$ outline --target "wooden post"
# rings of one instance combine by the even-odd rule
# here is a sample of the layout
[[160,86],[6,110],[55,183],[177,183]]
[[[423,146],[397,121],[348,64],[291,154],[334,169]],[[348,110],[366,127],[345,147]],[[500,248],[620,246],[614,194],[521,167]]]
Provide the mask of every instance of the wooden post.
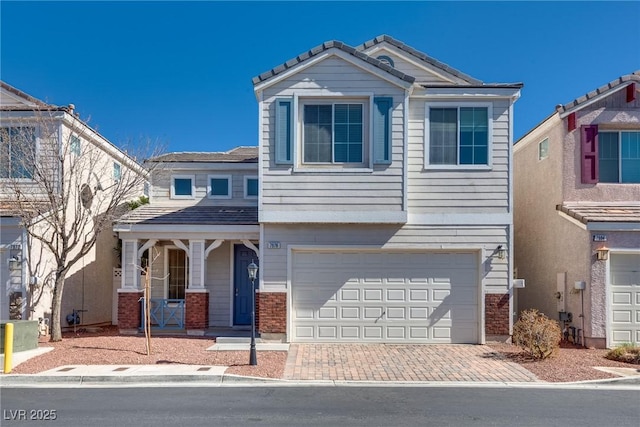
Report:
[[144,312],[145,320],[145,331],[146,345],[147,355],[151,355],[151,317],[150,313],[151,309],[150,303],[151,289],[151,273],[148,266],[144,268],[145,274],[145,287],[144,291],[145,305],[145,314]]

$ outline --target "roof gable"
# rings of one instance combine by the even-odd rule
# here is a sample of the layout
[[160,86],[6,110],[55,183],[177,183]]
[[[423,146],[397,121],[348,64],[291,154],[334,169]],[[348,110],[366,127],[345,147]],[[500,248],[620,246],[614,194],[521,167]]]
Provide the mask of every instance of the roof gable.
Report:
[[413,69],[416,74],[413,74],[418,82],[428,82],[432,84],[438,81],[447,84],[460,84],[481,85],[482,81],[476,79],[409,46],[402,42],[387,35],[381,35],[356,47],[357,50],[374,57],[391,54],[401,58],[408,65],[395,64],[396,68],[401,69]]
[[640,87],[637,83],[640,83],[640,69],[630,74],[624,75],[595,90],[588,93],[566,104],[557,106],[556,111],[563,117],[571,113],[579,110],[607,97],[623,89],[631,84],[636,83],[636,89],[634,90],[639,91]]
[[2,81],[0,81],[0,108],[4,110],[31,110],[35,108],[39,108],[50,107],[50,106],[39,100],[25,93]]
[[329,54],[337,55],[348,61],[365,66],[365,68],[371,68],[388,75],[392,79],[403,82],[408,85],[414,84],[415,78],[402,72],[379,60],[365,54],[342,42],[333,40],[326,42],[307,51],[266,72],[259,75],[252,79],[255,89],[261,88],[280,80],[283,77],[295,72],[300,69],[306,64],[312,63],[313,59],[321,59]]

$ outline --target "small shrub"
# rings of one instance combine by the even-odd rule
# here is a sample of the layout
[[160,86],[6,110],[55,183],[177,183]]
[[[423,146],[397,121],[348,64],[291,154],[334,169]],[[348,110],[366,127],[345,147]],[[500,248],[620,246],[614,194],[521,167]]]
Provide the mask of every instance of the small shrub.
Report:
[[536,359],[545,359],[556,353],[559,348],[561,337],[561,331],[558,322],[547,317],[535,309],[531,309],[523,311],[514,326],[513,335],[513,340],[514,344],[520,347]]
[[636,364],[640,364],[640,346],[635,345],[630,343],[625,343],[620,346],[613,349],[609,350],[605,356],[605,358],[612,360],[628,363]]

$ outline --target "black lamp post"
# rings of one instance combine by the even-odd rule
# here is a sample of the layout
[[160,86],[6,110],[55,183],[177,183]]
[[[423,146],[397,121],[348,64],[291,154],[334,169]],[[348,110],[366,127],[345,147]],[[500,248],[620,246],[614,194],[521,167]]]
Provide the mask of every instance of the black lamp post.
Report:
[[251,341],[250,344],[250,360],[249,364],[254,366],[257,365],[257,361],[255,339],[255,287],[254,283],[257,276],[258,266],[252,261],[247,268],[250,281],[251,279],[252,311]]

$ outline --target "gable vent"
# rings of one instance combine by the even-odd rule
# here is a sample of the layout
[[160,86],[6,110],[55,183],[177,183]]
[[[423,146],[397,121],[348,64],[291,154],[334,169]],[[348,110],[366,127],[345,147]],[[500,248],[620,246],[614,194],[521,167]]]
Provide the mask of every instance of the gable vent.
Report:
[[389,65],[390,67],[394,67],[394,62],[390,57],[385,55],[382,55],[375,58],[385,64]]

